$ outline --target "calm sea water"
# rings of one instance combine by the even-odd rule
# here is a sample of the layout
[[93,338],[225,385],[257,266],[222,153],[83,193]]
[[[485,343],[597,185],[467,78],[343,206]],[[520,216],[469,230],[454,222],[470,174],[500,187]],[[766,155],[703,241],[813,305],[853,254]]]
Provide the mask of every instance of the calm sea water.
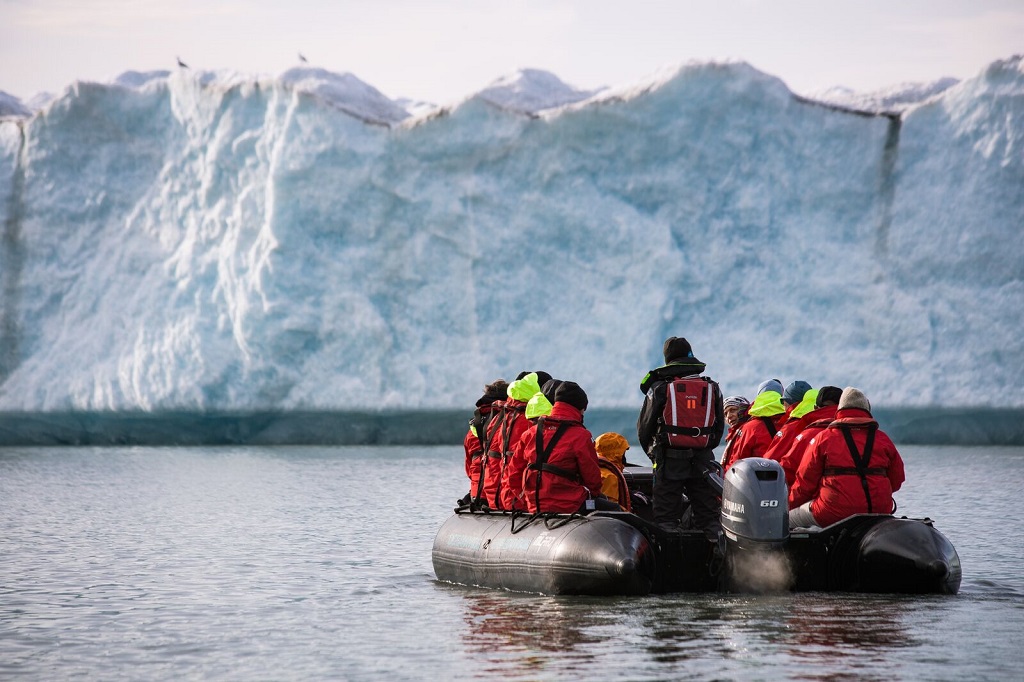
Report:
[[906,447],[908,482],[896,497],[902,514],[931,517],[958,549],[965,573],[960,595],[918,597],[822,594],[653,596],[644,598],[545,597],[447,585],[434,580],[430,556],[433,537],[463,491],[462,448],[42,448],[0,449],[0,678],[54,680],[78,677],[105,680],[223,679],[227,680],[564,679],[1021,679],[1024,662],[1024,448]]

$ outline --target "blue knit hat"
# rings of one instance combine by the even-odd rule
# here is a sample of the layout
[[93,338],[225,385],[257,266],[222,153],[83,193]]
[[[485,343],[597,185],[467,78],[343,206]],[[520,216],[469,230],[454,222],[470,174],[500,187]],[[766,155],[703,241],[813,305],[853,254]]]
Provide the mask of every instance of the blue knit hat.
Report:
[[759,386],[757,392],[758,396],[766,391],[775,391],[781,395],[784,391],[781,381],[777,379],[772,379],[762,382]]
[[812,388],[806,381],[798,380],[787,386],[783,394],[782,399],[785,404],[798,404],[802,399],[805,393]]

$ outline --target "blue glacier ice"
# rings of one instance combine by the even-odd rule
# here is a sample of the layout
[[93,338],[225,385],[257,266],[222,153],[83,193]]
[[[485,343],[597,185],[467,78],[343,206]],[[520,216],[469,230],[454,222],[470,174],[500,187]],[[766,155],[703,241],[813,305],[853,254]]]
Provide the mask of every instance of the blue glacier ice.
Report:
[[535,368],[582,384],[595,408],[636,408],[640,377],[659,362],[664,337],[685,335],[726,392],[751,395],[766,377],[861,387],[875,405],[899,407],[1024,407],[1024,63],[1017,56],[994,63],[976,76],[860,99],[838,90],[817,100],[793,94],[782,81],[741,62],[684,64],[625,88],[580,92],[542,71],[522,71],[450,106],[393,101],[354,76],[301,67],[275,77],[216,72],[128,72],[111,83],[76,82],[33,112],[14,99],[0,118],[0,412],[119,411],[469,409],[485,382]]

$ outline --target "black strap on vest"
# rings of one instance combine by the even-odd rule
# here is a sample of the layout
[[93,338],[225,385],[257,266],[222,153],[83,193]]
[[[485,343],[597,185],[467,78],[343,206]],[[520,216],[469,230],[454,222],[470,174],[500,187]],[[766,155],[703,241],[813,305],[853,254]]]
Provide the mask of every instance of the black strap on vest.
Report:
[[[525,405],[519,406],[503,406],[503,421],[501,425],[502,433],[501,443],[502,447],[500,454],[494,455],[500,458],[502,471],[507,462],[510,454],[509,450],[513,429],[516,419],[517,413],[525,413]],[[500,499],[502,487],[502,476],[499,475],[495,495],[496,506],[500,507]]]
[[[484,427],[484,436],[481,441],[484,456],[482,464],[475,497],[479,499],[483,497],[483,493],[487,468],[490,466],[490,460],[501,456],[497,453],[492,454],[490,450],[490,446],[492,438],[487,436],[491,422],[496,418],[504,422],[505,406],[502,405],[501,410],[496,414],[492,407],[487,421]],[[500,422],[497,428],[501,428]]]
[[[545,448],[542,436],[545,429],[545,417],[540,417],[537,422],[536,431],[536,461],[528,467],[537,471],[535,490],[535,507],[539,512],[541,508],[540,501],[540,491],[542,472],[547,471],[558,473],[552,469],[560,469],[546,463],[556,444],[568,429],[577,422],[564,421],[559,423],[552,437]],[[564,470],[559,470],[565,473],[570,473]]]
[[664,433],[681,434],[697,437],[710,434],[714,431],[714,427],[710,426],[704,427],[698,427],[694,426],[690,427],[675,426],[666,424],[662,424],[662,430]]
[[[822,475],[832,476],[845,475],[860,475],[860,471],[854,467],[824,467]],[[887,476],[887,469],[880,467],[874,467],[865,469],[865,474],[869,476]]]
[[769,433],[771,438],[774,438],[778,431],[774,419],[771,417],[764,416],[766,417],[759,417],[766,427]]
[[582,484],[582,478],[578,472],[574,472],[545,462],[545,463],[538,465],[534,464],[529,466],[529,468],[554,474],[575,482]]
[[853,439],[851,427],[842,423],[839,427],[843,435],[861,481],[867,502],[867,513],[873,513],[872,504],[867,477],[870,471],[868,467],[872,452],[877,424],[873,423],[868,425],[868,432],[864,452],[859,453]]

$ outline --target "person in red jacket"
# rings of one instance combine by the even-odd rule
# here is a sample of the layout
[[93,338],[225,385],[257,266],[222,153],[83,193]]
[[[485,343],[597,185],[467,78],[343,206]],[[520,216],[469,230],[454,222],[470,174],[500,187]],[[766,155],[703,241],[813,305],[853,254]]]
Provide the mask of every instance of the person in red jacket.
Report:
[[735,444],[722,459],[723,474],[738,460],[750,457],[762,457],[769,447],[775,435],[787,416],[782,400],[782,384],[776,378],[764,382],[759,386],[758,393],[748,412],[749,418],[743,426]]
[[899,490],[905,479],[904,463],[890,438],[879,429],[870,412],[870,404],[864,394],[856,388],[847,387],[842,392],[835,420],[813,439],[797,473],[797,479],[790,496],[790,527],[828,526],[855,514],[866,513],[892,514],[893,509],[893,493]]
[[484,473],[484,500],[489,508],[493,510],[506,509],[507,494],[503,497],[502,488],[506,478],[504,472],[515,444],[529,425],[529,421],[525,418],[525,409],[530,398],[539,391],[542,383],[551,380],[550,374],[543,372],[528,372],[524,371],[507,387],[507,399],[501,403],[500,418],[492,419],[488,427],[486,438],[489,444]]
[[469,428],[464,438],[465,470],[470,483],[469,494],[459,502],[463,505],[477,499],[483,499],[483,485],[482,476],[485,458],[487,426],[493,415],[500,415],[501,400],[506,396],[508,384],[505,380],[499,379],[485,386],[483,396],[477,400],[473,418],[469,422]]
[[733,462],[735,457],[733,451],[742,433],[743,424],[749,419],[749,411],[751,404],[749,400],[743,396],[727,396],[723,402],[723,410],[725,422],[728,429],[724,439],[726,445],[723,455],[723,462]]
[[587,502],[593,499],[597,508],[618,509],[618,505],[602,498],[597,505],[601,487],[601,474],[592,435],[583,425],[583,415],[588,403],[587,395],[576,382],[566,381],[560,384],[554,394],[555,399],[550,414],[539,418],[520,438],[509,463],[509,483],[529,512],[584,513],[588,510]]
[[[774,443],[765,456],[780,462],[785,472],[787,483],[790,489],[795,485],[797,471],[810,440],[831,423],[837,411],[842,389],[834,386],[824,386],[816,392],[811,411],[799,416],[799,406],[791,415],[791,419],[784,425],[780,435],[785,431],[793,437],[784,442],[784,437],[777,436],[778,448]],[[794,423],[793,415],[798,415]]]
[[792,416],[792,414],[802,401],[807,391],[812,390],[811,386],[808,382],[801,380],[796,380],[788,385],[782,395],[782,400],[787,416]]
[[[780,461],[782,456],[792,444],[796,436],[807,424],[801,419],[813,410],[818,390],[811,388],[804,392],[800,402],[787,407],[787,416],[770,443],[768,448],[763,455],[764,458]],[[785,395],[782,404],[787,405]]]

